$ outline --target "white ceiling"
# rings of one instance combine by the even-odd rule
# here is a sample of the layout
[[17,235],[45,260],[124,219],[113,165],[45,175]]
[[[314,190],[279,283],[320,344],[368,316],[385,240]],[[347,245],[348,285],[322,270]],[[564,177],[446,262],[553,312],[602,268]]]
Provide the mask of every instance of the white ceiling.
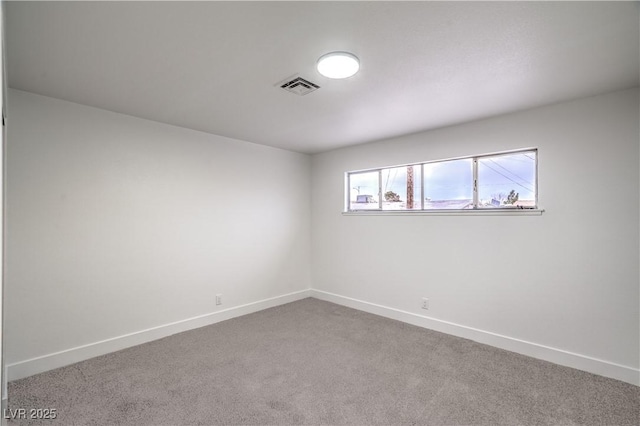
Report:
[[[6,49],[10,87],[153,120],[266,145],[309,153],[435,128],[560,101],[639,86],[639,8],[637,2],[484,2],[70,2],[8,2],[6,9]],[[345,49],[361,58],[361,71],[351,79],[337,81],[321,77],[315,69],[316,60],[324,53]],[[295,73],[321,86],[318,91],[299,97],[273,85]]]

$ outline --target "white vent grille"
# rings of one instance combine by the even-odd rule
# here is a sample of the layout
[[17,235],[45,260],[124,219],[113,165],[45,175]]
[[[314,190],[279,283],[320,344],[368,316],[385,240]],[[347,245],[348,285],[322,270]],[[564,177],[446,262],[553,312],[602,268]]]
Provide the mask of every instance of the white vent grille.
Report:
[[311,82],[299,76],[293,76],[295,77],[290,77],[276,84],[276,85],[285,90],[298,95],[303,96],[316,90],[321,87],[316,84]]

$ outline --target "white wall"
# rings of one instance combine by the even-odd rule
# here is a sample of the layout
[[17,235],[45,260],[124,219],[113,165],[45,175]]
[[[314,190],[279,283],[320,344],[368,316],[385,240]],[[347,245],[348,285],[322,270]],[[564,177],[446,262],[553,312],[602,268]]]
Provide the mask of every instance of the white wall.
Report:
[[[159,326],[309,289],[310,285],[310,160],[309,156],[166,125],[10,89],[7,165],[7,258],[5,343],[7,364],[16,364]],[[41,370],[79,359],[73,356],[36,367]],[[12,374],[11,379],[34,373],[34,368]],[[223,293],[223,305],[215,307],[215,294]]]
[[[171,331],[181,321],[224,313],[257,302],[254,309],[310,293],[334,301],[635,383],[640,383],[639,246],[639,91],[624,91],[389,140],[308,156],[187,130],[10,89],[7,170],[7,269],[5,295],[5,348],[12,379],[141,342],[127,336],[157,327]],[[547,211],[541,216],[343,216],[344,171],[508,150],[524,147],[539,147],[539,201]],[[421,296],[431,298],[430,311],[420,310]],[[224,304],[216,308],[213,295],[223,293]]]
[[[432,318],[422,324],[639,384],[639,182],[639,92],[634,89],[536,109],[428,132],[333,151],[312,156],[312,229],[313,287],[317,296],[419,323],[416,314]],[[344,175],[345,171],[517,149],[527,147],[539,147],[539,203],[546,211],[542,216],[342,216],[344,202]],[[430,297],[430,311],[420,309],[421,297]]]

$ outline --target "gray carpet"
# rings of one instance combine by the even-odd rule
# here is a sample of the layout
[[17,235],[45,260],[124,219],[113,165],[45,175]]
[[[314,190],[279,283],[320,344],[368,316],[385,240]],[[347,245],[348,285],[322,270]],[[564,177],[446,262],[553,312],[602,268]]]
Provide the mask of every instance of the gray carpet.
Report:
[[[311,424],[362,425],[374,424],[467,425],[640,425],[640,387],[535,359],[310,298],[176,335],[9,383],[9,408],[56,408],[58,416],[55,421],[41,421],[36,424],[91,425],[118,425]],[[21,419],[9,424],[31,424]]]

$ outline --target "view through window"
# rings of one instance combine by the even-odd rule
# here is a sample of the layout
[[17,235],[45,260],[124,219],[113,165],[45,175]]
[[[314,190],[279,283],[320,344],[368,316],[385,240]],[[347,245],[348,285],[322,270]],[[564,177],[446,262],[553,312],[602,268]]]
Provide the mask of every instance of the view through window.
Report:
[[349,211],[377,210],[382,211],[390,210],[411,211],[487,209],[537,209],[537,149],[529,149],[516,152],[483,155],[465,158],[430,162],[347,173],[347,205]]

